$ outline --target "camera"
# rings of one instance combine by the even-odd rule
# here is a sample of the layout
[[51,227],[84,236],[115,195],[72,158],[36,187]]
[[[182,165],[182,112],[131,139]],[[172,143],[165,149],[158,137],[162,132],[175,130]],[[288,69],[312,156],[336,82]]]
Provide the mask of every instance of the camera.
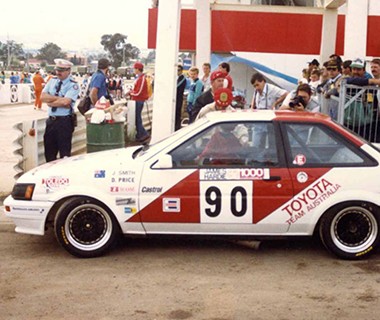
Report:
[[295,97],[289,102],[289,106],[290,108],[294,108],[300,104],[305,108],[306,107],[306,103],[303,97],[301,96],[297,96]]

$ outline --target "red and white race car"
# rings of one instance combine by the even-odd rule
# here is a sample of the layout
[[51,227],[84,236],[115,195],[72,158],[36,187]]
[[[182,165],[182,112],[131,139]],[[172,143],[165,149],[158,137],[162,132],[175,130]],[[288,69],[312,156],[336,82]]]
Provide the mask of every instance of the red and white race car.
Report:
[[380,153],[376,148],[348,131],[326,116],[319,114],[288,111],[237,111],[211,112],[204,118],[153,145],[132,147],[66,158],[37,167],[19,178],[11,194],[4,202],[6,215],[16,223],[16,232],[43,235],[47,226],[53,223],[58,242],[71,254],[81,257],[92,257],[101,255],[108,250],[118,235],[150,235],[229,236],[259,239],[267,237],[308,236],[318,233],[327,249],[343,259],[357,259],[365,257],[374,252],[380,241]]

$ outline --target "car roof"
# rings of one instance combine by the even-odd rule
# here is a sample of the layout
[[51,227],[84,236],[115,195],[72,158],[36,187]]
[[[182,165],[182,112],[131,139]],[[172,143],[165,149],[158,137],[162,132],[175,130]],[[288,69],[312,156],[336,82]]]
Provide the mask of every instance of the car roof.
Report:
[[256,120],[263,121],[282,120],[303,121],[307,120],[312,121],[331,121],[330,117],[326,115],[320,113],[304,112],[298,112],[286,110],[276,111],[278,110],[265,110],[239,109],[234,110],[227,110],[212,112],[206,114],[207,119],[214,121],[218,120],[227,121],[243,121]]

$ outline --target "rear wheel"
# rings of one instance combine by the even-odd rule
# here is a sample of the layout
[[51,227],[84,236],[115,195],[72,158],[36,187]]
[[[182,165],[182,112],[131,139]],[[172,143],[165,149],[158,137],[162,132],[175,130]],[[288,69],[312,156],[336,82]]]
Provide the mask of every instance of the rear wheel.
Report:
[[55,220],[55,230],[56,236],[60,244],[70,253],[75,256],[88,258],[100,256],[106,252],[114,242],[117,236],[119,231],[116,220],[113,215],[102,204],[95,200],[83,197],[78,197],[70,199],[63,203],[57,213]]
[[379,213],[377,207],[366,203],[350,202],[334,207],[323,216],[319,230],[322,241],[328,250],[341,258],[354,260],[368,257],[374,250],[380,241],[379,228]]

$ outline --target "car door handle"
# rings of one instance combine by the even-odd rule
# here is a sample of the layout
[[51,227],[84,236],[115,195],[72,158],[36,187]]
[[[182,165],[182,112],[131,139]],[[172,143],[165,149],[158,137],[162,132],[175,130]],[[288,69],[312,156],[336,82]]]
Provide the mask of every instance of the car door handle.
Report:
[[267,179],[263,179],[266,181],[277,181],[281,180],[281,177],[279,176],[271,176],[271,177]]

